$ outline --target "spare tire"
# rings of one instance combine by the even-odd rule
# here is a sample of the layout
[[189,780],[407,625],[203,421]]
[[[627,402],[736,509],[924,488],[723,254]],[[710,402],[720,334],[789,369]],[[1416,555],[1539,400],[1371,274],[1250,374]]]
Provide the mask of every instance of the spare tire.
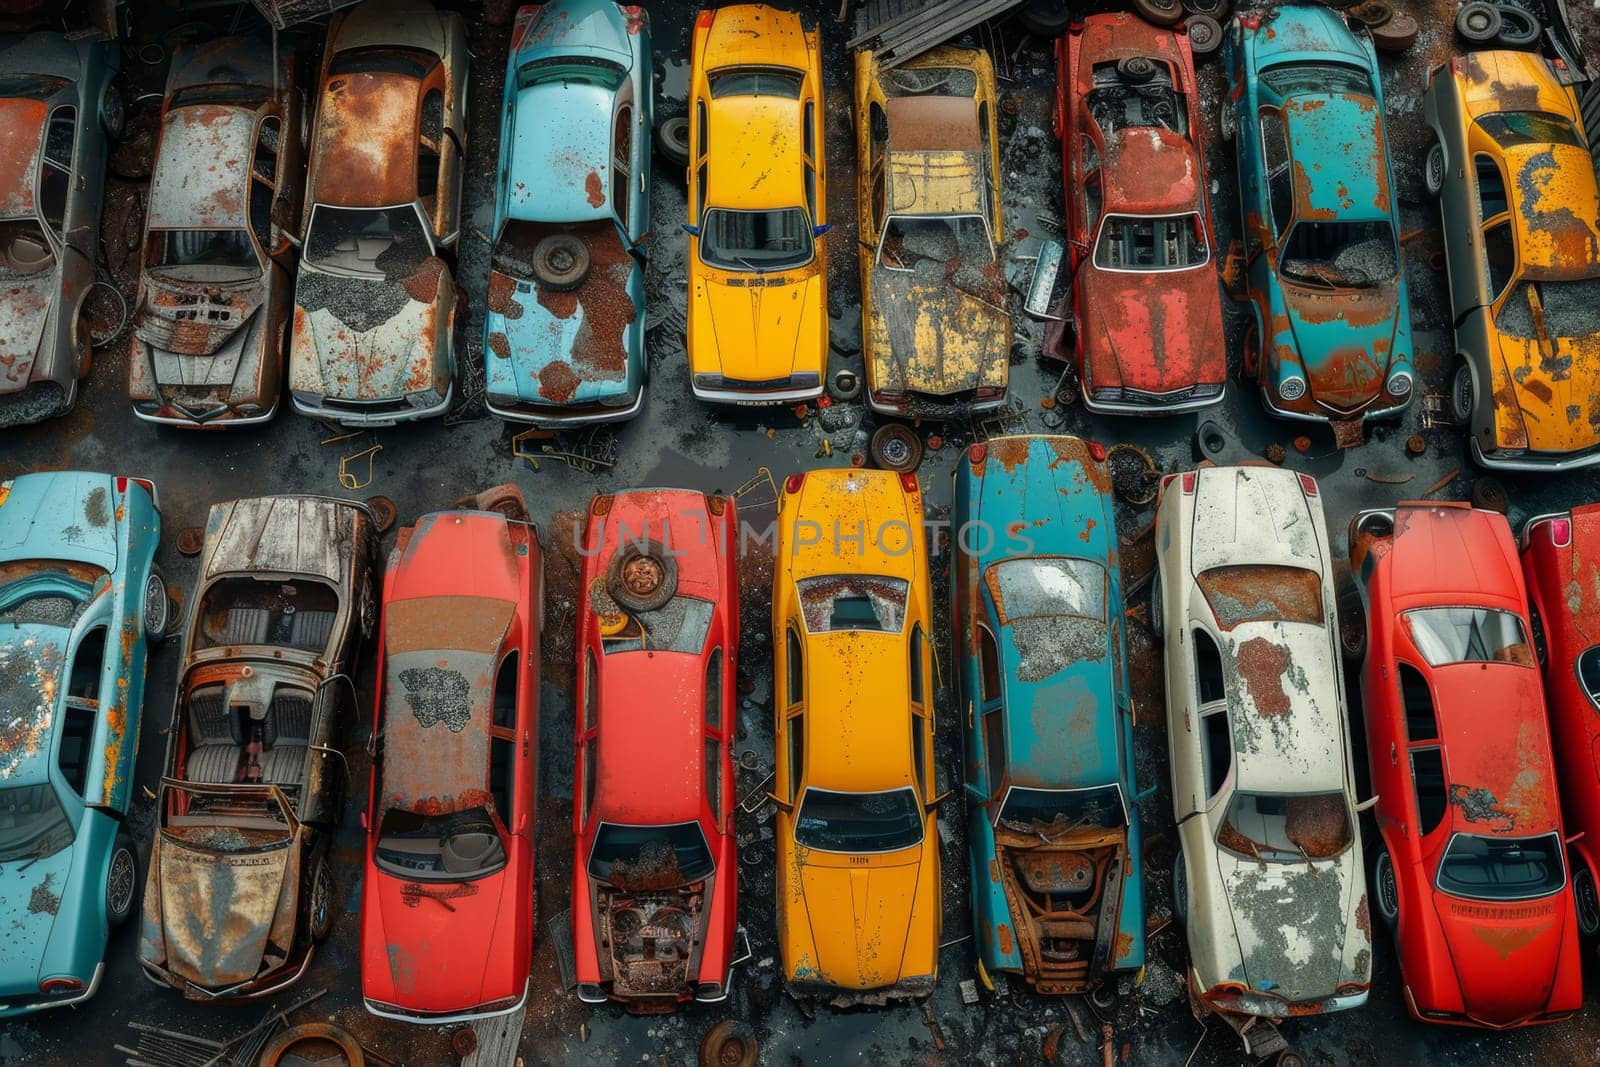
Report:
[[1185,21],[1185,28],[1193,54],[1198,57],[1205,57],[1213,54],[1220,48],[1223,38],[1223,31],[1216,17],[1205,14],[1192,14]]
[[880,427],[871,437],[869,449],[874,463],[879,468],[904,473],[915,471],[920,464],[923,454],[923,444],[916,432],[904,424],[891,422]]
[[759,1046],[753,1030],[748,1024],[738,1020],[726,1019],[715,1023],[703,1038],[699,1049],[698,1062],[700,1067],[755,1067],[759,1060]]
[[1226,17],[1230,7],[1230,0],[1182,0],[1182,6],[1185,11],[1191,14],[1207,15],[1221,23]]
[[538,283],[556,291],[565,291],[577,288],[585,279],[589,271],[590,261],[588,250],[583,241],[571,234],[559,233],[542,238],[534,248],[532,258],[532,272]]
[[620,607],[631,612],[653,611],[662,607],[675,595],[678,578],[675,558],[657,541],[625,543],[612,558],[607,571],[606,590]]
[[1129,83],[1140,84],[1150,81],[1154,77],[1158,69],[1157,64],[1147,56],[1135,55],[1119,60],[1116,65],[1116,73]]
[[1501,18],[1501,26],[1496,38],[1497,46],[1509,48],[1523,48],[1536,43],[1542,34],[1542,26],[1538,18],[1523,8],[1507,3],[1496,5]]
[[1144,19],[1158,26],[1173,26],[1181,20],[1184,12],[1180,0],[1133,0],[1133,8]]
[[690,129],[688,116],[673,116],[658,123],[655,132],[656,147],[668,160],[681,166],[687,166],[689,161]]
[[1467,41],[1476,44],[1486,44],[1495,40],[1501,29],[1503,22],[1499,9],[1493,4],[1479,0],[1471,0],[1459,9],[1455,22],[1455,27],[1459,35]]
[[1405,12],[1394,12],[1388,20],[1379,26],[1368,28],[1376,48],[1391,53],[1405,52],[1415,42],[1420,32],[1420,26],[1416,19]]

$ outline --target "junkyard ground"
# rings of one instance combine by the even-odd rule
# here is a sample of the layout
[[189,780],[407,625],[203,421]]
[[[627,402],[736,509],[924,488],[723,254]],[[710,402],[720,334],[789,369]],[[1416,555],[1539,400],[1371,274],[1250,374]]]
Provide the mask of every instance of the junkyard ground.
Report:
[[[158,482],[167,532],[159,562],[179,592],[190,593],[196,566],[176,552],[176,533],[201,524],[212,502],[255,493],[310,492],[393,498],[403,523],[499,481],[519,483],[540,526],[547,559],[548,621],[543,654],[538,831],[539,936],[521,1054],[530,1062],[688,1063],[707,1028],[727,1015],[751,1022],[767,1062],[1036,1063],[1048,1031],[1063,1025],[1062,1062],[1101,1062],[1100,1020],[1081,1004],[1092,1040],[1080,1043],[1064,1004],[1016,992],[964,1004],[958,983],[974,976],[959,792],[944,811],[944,939],[940,983],[926,1014],[917,1006],[808,1014],[778,989],[770,823],[741,814],[741,919],[754,949],[727,1004],[655,1018],[581,1005],[562,985],[559,945],[548,924],[565,908],[571,865],[573,622],[578,563],[572,539],[590,495],[651,484],[740,492],[742,516],[758,529],[773,518],[771,478],[864,454],[872,418],[861,401],[800,417],[790,410],[709,409],[690,398],[683,349],[686,278],[682,173],[657,158],[649,283],[650,399],[641,417],[615,431],[615,466],[584,472],[547,457],[534,466],[513,457],[515,430],[481,412],[482,332],[498,111],[509,27],[490,25],[476,4],[465,9],[473,55],[469,157],[458,272],[469,306],[457,408],[446,420],[351,436],[289,414],[256,431],[180,433],[136,422],[126,399],[127,330],[99,352],[74,413],[0,442],[0,475],[72,467],[148,476]],[[1144,447],[1166,471],[1194,463],[1195,415],[1148,421],[1091,417],[1074,404],[1045,409],[1064,365],[1038,359],[1043,329],[1019,313],[1032,251],[1062,215],[1059,150],[1051,131],[1054,72],[1047,43],[1005,23],[988,43],[1000,54],[1006,224],[1017,324],[1008,429],[1067,432]],[[1171,827],[1158,653],[1145,630],[1139,551],[1125,550],[1133,640],[1140,784],[1159,787],[1139,808],[1148,845],[1145,872],[1152,928],[1146,977],[1107,1014],[1117,1062],[1218,1064],[1243,1058],[1227,1026],[1193,1020],[1181,989],[1186,947],[1168,915]],[[1339,452],[1328,433],[1266,419],[1253,390],[1234,379],[1215,419],[1226,435],[1225,457],[1260,457],[1272,443],[1287,448],[1287,465],[1320,478],[1335,554],[1343,554],[1345,523],[1354,510],[1418,496],[1445,479],[1435,498],[1465,498],[1474,474],[1459,432],[1441,422],[1425,430],[1422,394],[1400,422],[1371,428],[1363,445]],[[1554,1027],[1498,1035],[1419,1025],[1405,1015],[1392,945],[1378,932],[1371,1002],[1361,1010],[1289,1024],[1287,1037],[1319,1065],[1434,1059],[1478,1063],[1574,1063],[1600,1060],[1600,969],[1588,955],[1589,1000],[1577,1019]],[[1400,0],[1425,28],[1408,55],[1382,62],[1392,158],[1404,210],[1404,253],[1414,309],[1421,394],[1440,393],[1452,368],[1436,214],[1424,200],[1420,167],[1427,144],[1420,101],[1428,70],[1451,54],[1454,0]],[[132,926],[112,936],[102,992],[79,1009],[31,1017],[0,1028],[0,1063],[119,1063],[136,1019],[221,1039],[252,1026],[268,1006],[219,1007],[187,1003],[141,977]],[[316,988],[329,990],[302,1018],[330,1018],[357,1033],[369,1048],[405,1064],[449,1063],[448,1031],[379,1021],[360,1007],[357,949],[364,760],[355,757],[357,787],[335,847],[342,916],[301,987],[272,998],[279,1007]],[[848,27],[834,21],[836,2],[817,0],[827,91],[830,301],[834,366],[860,366]],[[769,616],[770,545],[751,545],[742,561],[744,634],[738,751],[753,753],[755,769],[739,771],[740,796],[759,787],[771,767]],[[256,21],[245,6],[213,10],[201,24],[149,4],[125,53],[131,99],[160,89],[166,51],[178,37]],[[178,656],[174,643],[152,658],[131,826],[146,858]],[[655,37],[660,118],[682,112],[693,4],[671,0],[648,4]],[[105,214],[103,271],[131,302],[144,184],[113,175]],[[1201,67],[1215,220],[1222,249],[1238,231],[1232,166],[1215,134],[1219,71]],[[980,426],[922,427],[929,449],[920,471],[933,519],[948,513],[951,468]],[[1506,479],[1513,519],[1600,496],[1596,475]],[[959,781],[959,737],[947,636],[940,654],[939,753],[951,781]],[[1151,508],[1123,507],[1118,526],[1126,543],[1151,522]],[[1573,5],[1589,50],[1600,47],[1600,20],[1588,5]],[[948,553],[935,540],[932,571],[942,619]],[[1243,315],[1229,306],[1230,363],[1236,372]],[[138,149],[123,152],[119,171],[138,176]],[[1411,459],[1402,444],[1420,432],[1427,450]],[[314,54],[319,31],[287,35]],[[346,742],[352,755],[362,751],[364,728]]]

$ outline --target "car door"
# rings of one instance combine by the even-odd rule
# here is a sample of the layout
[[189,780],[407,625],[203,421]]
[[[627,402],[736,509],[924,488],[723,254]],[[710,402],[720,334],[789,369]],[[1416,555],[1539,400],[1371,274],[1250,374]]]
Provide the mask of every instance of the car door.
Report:
[[62,701],[69,717],[92,717],[93,724],[81,797],[87,805],[125,813],[129,804],[138,736],[128,732],[129,722],[138,723],[138,709],[127,706],[130,678],[143,676],[145,651],[137,612],[125,620],[115,617],[111,595],[96,596],[75,629],[65,662],[67,691]]

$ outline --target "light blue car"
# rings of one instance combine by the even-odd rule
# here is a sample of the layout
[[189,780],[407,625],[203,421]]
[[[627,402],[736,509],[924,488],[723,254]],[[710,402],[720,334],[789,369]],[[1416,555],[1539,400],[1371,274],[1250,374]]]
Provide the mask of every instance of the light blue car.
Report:
[[605,0],[567,0],[518,10],[507,69],[493,229],[492,265],[486,326],[487,406],[492,413],[511,421],[556,425],[617,421],[633,417],[642,407],[647,376],[643,239],[650,226],[652,71],[648,19],[642,9]]
[[147,644],[166,633],[171,607],[166,587],[154,563],[161,525],[154,485],[146,481],[91,472],[35,473],[0,483],[0,932],[0,1018],[82,1002],[94,994],[103,976],[103,955],[111,928],[132,915],[139,868],[133,843],[121,824],[130,802],[145,679]]

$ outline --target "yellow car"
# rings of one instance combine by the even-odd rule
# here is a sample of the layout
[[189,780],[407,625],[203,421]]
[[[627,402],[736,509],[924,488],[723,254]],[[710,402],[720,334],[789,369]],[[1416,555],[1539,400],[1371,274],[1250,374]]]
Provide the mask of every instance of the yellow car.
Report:
[[804,27],[799,16],[757,3],[701,11],[695,24],[690,90],[688,194],[689,288],[687,331],[692,388],[696,398],[714,402],[758,405],[805,401],[822,395],[828,346],[826,298],[824,116],[818,32]]
[[941,46],[892,68],[881,67],[872,51],[856,52],[855,109],[864,360],[870,404],[879,413],[937,418],[957,417],[1000,406],[1007,388],[1012,331],[1007,288],[999,257],[1004,232],[1001,215],[995,74],[988,53],[977,50]]
[[926,996],[935,985],[941,924],[940,867],[934,744],[931,608],[921,497],[915,475],[843,468],[788,477],[780,499],[773,609],[776,686],[775,776],[778,928],[785,978],[792,992],[844,1006]]
[[1450,393],[1457,423],[1470,427],[1474,458],[1491,468],[1557,471],[1600,463],[1600,267],[1600,195],[1577,98],[1544,58],[1529,51],[1490,51],[1467,54],[1436,70],[1424,98],[1424,114],[1435,135],[1425,169],[1427,187],[1440,201],[1458,364]]

